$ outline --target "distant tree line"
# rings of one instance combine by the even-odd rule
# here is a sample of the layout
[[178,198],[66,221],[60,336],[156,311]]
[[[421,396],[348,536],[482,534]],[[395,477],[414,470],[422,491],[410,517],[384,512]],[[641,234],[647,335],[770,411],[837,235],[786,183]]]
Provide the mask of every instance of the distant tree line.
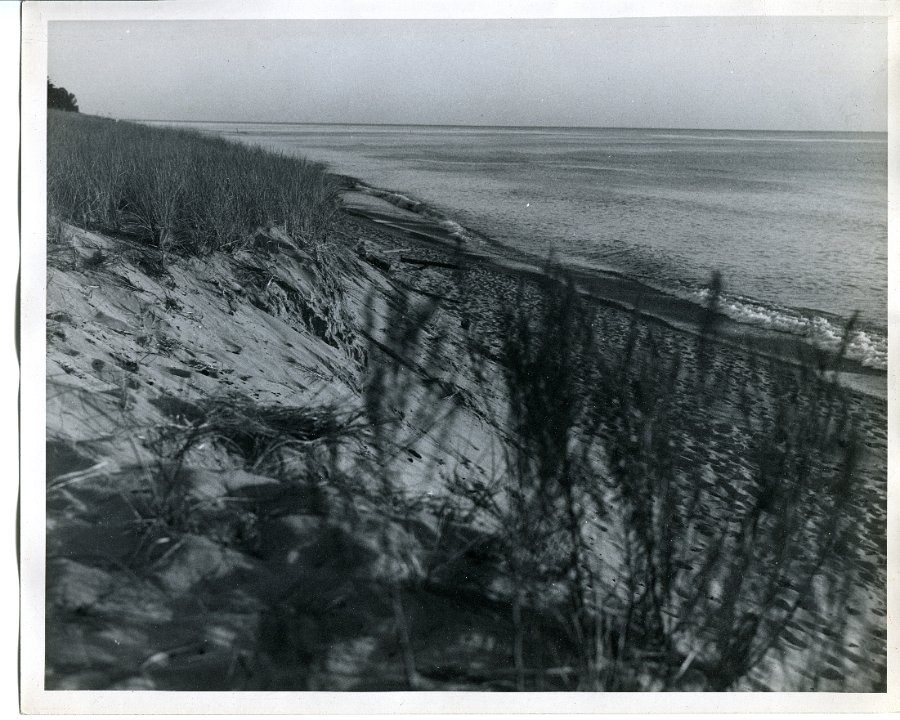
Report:
[[78,104],[75,95],[64,88],[55,86],[48,78],[48,108],[64,110],[65,111],[79,112]]

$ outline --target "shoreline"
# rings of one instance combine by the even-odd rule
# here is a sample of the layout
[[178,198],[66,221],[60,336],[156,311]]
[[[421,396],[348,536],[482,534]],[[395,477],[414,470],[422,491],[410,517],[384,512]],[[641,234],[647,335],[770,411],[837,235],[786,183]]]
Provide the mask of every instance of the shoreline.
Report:
[[485,125],[378,123],[315,122],[235,120],[191,120],[148,118],[119,118],[123,121],[152,124],[160,126],[173,125],[253,125],[315,127],[355,127],[408,128],[477,130],[544,131],[548,130],[579,131],[625,131],[656,132],[687,134],[694,133],[734,133],[780,135],[810,135],[814,136],[831,135],[835,136],[848,135],[883,136],[886,143],[887,130],[773,130],[746,128],[714,128],[607,126],[577,125],[573,126],[533,125]]
[[[362,182],[349,176],[336,175],[343,188],[344,207],[348,213],[373,227],[393,234],[400,240],[406,239],[426,245],[433,251],[451,258],[464,258],[467,263],[484,265],[496,271],[519,277],[535,279],[544,275],[544,261],[493,243],[490,251],[480,252],[471,249],[438,221],[409,209],[399,208],[388,200],[367,195],[364,203],[346,196],[359,194],[350,184]],[[705,310],[701,305],[665,292],[621,273],[567,265],[566,269],[577,282],[582,293],[593,302],[624,313],[639,312],[643,321],[660,325],[677,332],[697,337]],[[803,362],[797,351],[815,352],[814,346],[799,335],[777,330],[769,330],[737,321],[719,312],[718,343],[738,351],[798,366]],[[887,401],[887,372],[846,357],[838,365],[839,375],[848,387],[875,399]]]

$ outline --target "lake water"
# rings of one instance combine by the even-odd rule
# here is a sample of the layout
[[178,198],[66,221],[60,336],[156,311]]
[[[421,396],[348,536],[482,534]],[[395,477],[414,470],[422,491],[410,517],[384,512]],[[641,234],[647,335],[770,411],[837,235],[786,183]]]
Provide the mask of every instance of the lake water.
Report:
[[722,271],[726,289],[725,311],[736,321],[804,336],[823,345],[835,345],[847,318],[859,310],[862,330],[854,336],[850,354],[870,367],[886,367],[887,283],[887,138],[885,134],[539,128],[490,128],[189,123],[202,130],[327,163],[332,170],[424,202],[471,232],[473,242],[480,236],[542,257],[552,249],[563,262],[623,273],[683,298],[702,302],[704,285],[713,270]]

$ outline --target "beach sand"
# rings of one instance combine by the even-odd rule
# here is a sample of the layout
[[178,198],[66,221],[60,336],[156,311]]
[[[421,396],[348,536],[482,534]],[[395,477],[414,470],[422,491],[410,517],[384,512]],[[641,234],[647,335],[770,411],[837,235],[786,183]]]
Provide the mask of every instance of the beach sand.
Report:
[[[350,193],[332,234],[335,251],[325,266],[314,248],[297,248],[275,230],[235,255],[182,260],[160,269],[152,250],[135,243],[70,228],[50,254],[48,277],[47,689],[402,689],[406,687],[391,602],[381,589],[386,578],[420,581],[401,590],[415,649],[418,687],[425,689],[511,689],[509,605],[491,576],[491,560],[469,560],[432,578],[428,569],[441,529],[429,512],[379,526],[371,487],[348,499],[355,459],[366,454],[365,441],[348,437],[323,466],[346,484],[290,486],[259,458],[251,467],[212,435],[179,454],[178,442],[210,420],[210,401],[228,398],[229,407],[340,408],[339,422],[351,425],[363,410],[361,358],[386,337],[398,290],[415,301],[438,302],[436,329],[426,333],[442,352],[413,370],[441,373],[472,403],[456,403],[452,420],[436,437],[410,412],[404,432],[411,438],[391,467],[393,483],[429,508],[445,507],[447,480],[456,473],[489,481],[504,453],[502,389],[487,392],[467,374],[465,320],[472,323],[495,379],[496,331],[503,326],[500,308],[516,302],[543,270],[534,258],[504,257],[499,248],[463,246],[448,228],[368,196]],[[845,561],[864,582],[853,595],[851,644],[822,659],[832,670],[812,673],[810,650],[831,647],[811,618],[798,614],[787,629],[793,639],[749,674],[737,689],[828,689],[870,691],[883,683],[885,654],[886,401],[878,394],[884,375],[859,372],[853,404],[866,440],[858,478],[862,484],[864,531]],[[749,438],[735,421],[742,391],[770,385],[779,366],[765,358],[789,355],[789,346],[729,331],[715,354],[716,411],[699,416],[686,405],[680,415],[682,455],[675,470],[704,482],[746,471]],[[623,277],[575,275],[592,309],[605,352],[617,353],[629,336],[636,307],[647,313],[639,327],[651,331],[662,352],[696,365],[698,311]],[[401,567],[385,561],[379,539],[386,531],[407,560]],[[401,402],[441,403],[448,397],[417,386]],[[545,689],[569,688],[564,673],[545,677]],[[367,306],[375,308],[367,339],[353,329],[365,324]],[[353,524],[336,511],[352,504]],[[548,620],[546,634],[561,632]]]

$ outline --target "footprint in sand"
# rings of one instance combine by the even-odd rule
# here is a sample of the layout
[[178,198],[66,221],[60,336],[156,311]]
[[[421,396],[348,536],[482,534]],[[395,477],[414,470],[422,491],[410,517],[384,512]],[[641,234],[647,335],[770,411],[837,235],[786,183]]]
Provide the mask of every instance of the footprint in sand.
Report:
[[129,323],[122,319],[102,311],[98,311],[94,317],[95,321],[109,328],[118,332],[131,332],[133,329]]

